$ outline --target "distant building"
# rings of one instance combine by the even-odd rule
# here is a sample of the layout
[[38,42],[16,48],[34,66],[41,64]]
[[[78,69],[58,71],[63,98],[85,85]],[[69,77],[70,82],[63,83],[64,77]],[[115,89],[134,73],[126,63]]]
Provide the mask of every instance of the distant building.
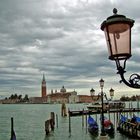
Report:
[[94,102],[101,99],[100,98],[100,96],[98,100],[98,96],[94,95],[96,96],[83,95],[78,95],[79,97],[79,103],[89,103]]
[[29,100],[30,103],[34,104],[38,104],[47,103],[48,98],[46,97],[30,97]]
[[47,94],[47,90],[45,77],[44,73],[43,75],[41,87],[41,97],[30,97],[29,100],[30,103],[90,103],[98,99],[96,98],[99,96],[92,96],[92,97],[88,95],[77,95],[77,93],[74,89],[74,91],[69,91],[69,93],[63,85],[61,89],[59,90],[61,91],[57,91],[55,88],[55,90],[51,90],[51,93],[49,94]]
[[34,104],[35,103],[47,103],[48,102],[47,99],[48,101],[47,94],[47,89],[46,84],[45,75],[43,74],[42,82],[41,87],[41,97],[31,97],[29,98],[29,102]]
[[69,98],[69,103],[79,103],[79,96],[78,96],[76,91],[75,90],[71,92]]
[[75,90],[70,92],[67,92],[67,91],[63,85],[62,88],[61,87],[60,92],[59,91],[58,93],[56,89],[54,93],[52,89],[51,92],[51,94],[48,94],[48,103],[90,103],[96,101],[98,98],[98,96],[81,95],[77,95],[77,92]]

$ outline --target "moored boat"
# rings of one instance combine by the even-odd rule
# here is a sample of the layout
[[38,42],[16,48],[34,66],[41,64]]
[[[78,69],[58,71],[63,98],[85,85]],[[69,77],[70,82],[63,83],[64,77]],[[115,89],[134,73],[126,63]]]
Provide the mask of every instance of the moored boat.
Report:
[[98,133],[99,128],[97,123],[94,119],[94,118],[89,115],[88,120],[88,131],[93,135],[99,134]]
[[[106,117],[104,117],[104,124],[103,122],[104,126],[104,129],[105,133],[110,134],[108,135],[113,135],[114,133],[114,126],[112,122]],[[102,122],[102,121],[101,120],[101,122]]]
[[[102,108],[102,103],[99,101],[92,103],[88,105],[87,106],[88,110],[95,110],[100,111]],[[104,110],[107,110],[108,106],[108,102],[105,102],[105,100],[103,106]]]
[[121,114],[120,116],[120,120],[118,125],[118,129],[120,133],[127,134],[125,135],[130,136],[134,138],[140,138],[140,117],[139,117],[135,115],[134,114],[132,118],[129,118]]
[[134,113],[133,116],[131,120],[132,123],[140,123],[140,117],[136,116]]
[[[121,109],[125,108],[125,102],[119,101],[115,100],[117,101],[104,101],[103,103],[103,107],[105,111],[109,110],[110,109]],[[102,107],[102,103],[99,101],[92,103],[91,104],[87,106],[88,110],[94,110],[101,111]]]
[[109,119],[105,118],[104,121],[104,129],[107,134],[112,135],[114,134],[114,125],[113,124]]

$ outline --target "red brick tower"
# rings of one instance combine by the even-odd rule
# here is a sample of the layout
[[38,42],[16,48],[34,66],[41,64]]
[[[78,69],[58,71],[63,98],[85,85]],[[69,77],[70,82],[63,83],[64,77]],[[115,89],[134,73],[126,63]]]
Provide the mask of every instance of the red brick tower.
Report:
[[43,73],[42,85],[41,89],[42,89],[41,93],[42,91],[42,97],[46,97],[47,96],[46,87],[45,75]]

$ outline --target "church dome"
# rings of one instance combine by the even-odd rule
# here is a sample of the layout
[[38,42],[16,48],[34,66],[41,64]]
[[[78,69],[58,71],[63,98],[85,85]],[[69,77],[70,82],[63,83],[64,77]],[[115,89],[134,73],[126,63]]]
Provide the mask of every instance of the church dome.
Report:
[[65,87],[63,85],[60,91],[60,92],[65,93],[66,91]]

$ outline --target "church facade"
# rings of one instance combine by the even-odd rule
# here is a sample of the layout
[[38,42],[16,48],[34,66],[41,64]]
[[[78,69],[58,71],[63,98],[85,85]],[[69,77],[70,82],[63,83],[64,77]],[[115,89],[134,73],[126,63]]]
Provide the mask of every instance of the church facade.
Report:
[[60,91],[55,90],[55,91],[54,93],[52,89],[51,92],[48,96],[48,103],[75,103],[79,102],[79,98],[76,91],[75,90],[70,92],[67,92],[67,91],[63,85],[61,89],[60,90]]

